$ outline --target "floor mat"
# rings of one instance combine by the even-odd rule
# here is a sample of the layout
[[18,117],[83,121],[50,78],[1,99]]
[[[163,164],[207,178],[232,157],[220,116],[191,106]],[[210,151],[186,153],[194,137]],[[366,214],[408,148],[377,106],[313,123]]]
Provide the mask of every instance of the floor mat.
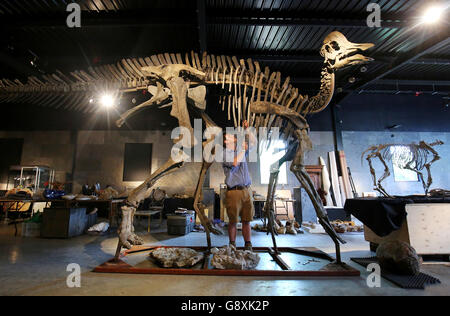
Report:
[[[426,285],[441,283],[440,280],[425,273],[421,273],[415,276],[408,276],[400,275],[382,271],[381,276],[387,280],[397,285],[402,288],[407,289],[425,289]],[[370,257],[368,258],[351,258],[351,260],[365,267],[372,263],[378,263],[377,257]]]

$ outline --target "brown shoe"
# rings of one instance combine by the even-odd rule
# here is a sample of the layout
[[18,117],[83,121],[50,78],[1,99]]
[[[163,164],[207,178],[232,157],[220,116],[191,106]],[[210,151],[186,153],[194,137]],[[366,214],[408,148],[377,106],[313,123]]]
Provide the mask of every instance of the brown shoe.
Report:
[[250,242],[246,242],[245,245],[244,250],[247,250],[253,252],[252,245],[252,243]]

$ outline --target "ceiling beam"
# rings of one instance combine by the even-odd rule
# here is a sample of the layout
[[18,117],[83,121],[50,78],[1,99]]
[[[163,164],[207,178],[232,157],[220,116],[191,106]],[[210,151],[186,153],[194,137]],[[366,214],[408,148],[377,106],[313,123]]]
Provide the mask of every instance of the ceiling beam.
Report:
[[[82,27],[117,27],[121,26],[136,27],[141,27],[155,25],[195,25],[200,11],[205,10],[205,24],[267,25],[280,25],[325,26],[359,28],[370,28],[367,24],[367,14],[354,14],[342,12],[335,13],[319,11],[280,11],[258,10],[208,9],[203,1],[199,1],[195,9],[179,9],[175,8],[167,9],[135,10],[103,11],[98,12],[90,11],[82,11]],[[36,16],[30,15],[4,15],[0,22],[0,26],[4,28],[45,27],[66,27],[67,12],[56,13]],[[408,25],[407,21],[397,16],[389,16],[383,12],[381,24],[382,28],[400,28]]]
[[[318,54],[313,54],[309,53],[300,55],[300,54],[291,55],[281,54],[274,54],[262,55],[253,53],[247,54],[241,52],[236,55],[245,56],[252,59],[265,62],[281,62],[304,63],[323,63],[323,58]],[[407,63],[411,64],[436,65],[450,65],[450,55],[449,58],[436,58],[430,57],[418,58]],[[382,55],[371,55],[370,57],[374,58],[374,62],[381,63],[390,63],[394,62],[396,58],[392,56]]]
[[[296,11],[274,10],[256,10],[246,9],[242,10],[226,9],[207,9],[208,24],[232,24],[243,25],[266,26],[290,26],[288,25],[317,26],[348,27],[353,28],[370,28],[367,24],[367,14],[358,14],[342,12],[307,11],[307,10]],[[386,28],[400,28],[408,25],[408,21],[398,16],[393,16],[383,12],[382,17],[385,19],[381,21],[381,27]]]
[[419,80],[399,79],[400,80],[392,79],[381,79],[374,82],[372,83],[375,85],[397,85],[418,86],[449,86],[450,88],[450,81],[446,80]]
[[198,25],[198,29],[200,48],[201,52],[206,52],[207,50],[207,43],[206,22],[206,9],[205,0],[197,0],[197,5]]
[[[108,28],[115,27],[139,27],[165,25],[182,26],[195,26],[196,22],[197,14],[195,9],[174,9],[169,10],[159,9],[145,10],[107,11],[94,12],[92,11],[82,11],[81,16],[81,28],[102,27]],[[12,29],[37,27],[60,28],[67,28],[66,21],[68,13],[54,13],[54,14],[34,16],[24,15],[14,15],[2,16],[0,23],[1,29]]]
[[[388,75],[397,71],[406,65],[417,60],[422,57],[431,54],[435,51],[445,46],[450,45],[450,38],[448,35],[448,28],[443,28],[437,34],[416,47],[407,53],[401,54],[391,63],[377,71],[369,74],[366,77],[347,87],[346,90],[358,91],[373,83],[378,81]],[[338,103],[341,102],[352,93],[341,93],[336,95],[333,101]]]
[[[446,80],[423,80],[395,79],[380,79],[370,85],[387,85],[410,86],[446,86],[450,87],[450,81]],[[295,77],[291,78],[290,82],[294,84],[320,84],[320,78],[307,78]]]

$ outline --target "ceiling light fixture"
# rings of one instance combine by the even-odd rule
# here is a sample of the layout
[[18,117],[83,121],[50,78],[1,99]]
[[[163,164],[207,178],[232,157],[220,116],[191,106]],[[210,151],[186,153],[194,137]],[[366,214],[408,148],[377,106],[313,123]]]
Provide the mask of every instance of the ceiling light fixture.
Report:
[[426,9],[421,19],[421,22],[425,24],[433,24],[437,23],[440,19],[442,14],[443,8],[439,6],[431,6]]
[[106,108],[111,108],[114,104],[114,99],[111,95],[105,94],[101,96],[100,102],[101,100],[101,105],[105,107]]

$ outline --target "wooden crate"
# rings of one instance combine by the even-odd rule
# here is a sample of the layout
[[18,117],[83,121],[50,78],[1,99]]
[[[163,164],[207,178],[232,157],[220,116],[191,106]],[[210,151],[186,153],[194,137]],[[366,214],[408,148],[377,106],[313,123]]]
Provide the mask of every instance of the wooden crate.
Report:
[[365,225],[365,240],[376,244],[380,244],[385,241],[392,240],[398,240],[406,242],[416,249],[417,253],[421,255],[445,255],[450,254],[450,203],[427,203],[422,204],[410,204],[406,205],[407,218],[404,222],[399,230],[393,232],[387,236],[383,237],[378,236]]
[[78,236],[83,234],[86,229],[88,218],[86,214],[86,208],[46,208],[44,211],[41,232],[41,236],[44,238],[69,238]]

